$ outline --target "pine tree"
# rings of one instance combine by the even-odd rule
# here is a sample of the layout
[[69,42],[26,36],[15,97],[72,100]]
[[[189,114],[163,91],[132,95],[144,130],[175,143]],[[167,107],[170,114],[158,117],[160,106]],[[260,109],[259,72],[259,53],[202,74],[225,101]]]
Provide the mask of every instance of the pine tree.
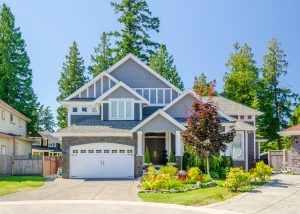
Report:
[[55,125],[54,118],[49,106],[45,107],[44,105],[39,105],[39,107],[37,111],[38,117],[37,126],[37,130],[40,131],[52,131],[53,133]]
[[174,65],[174,61],[173,56],[169,54],[167,50],[165,45],[160,45],[159,49],[156,52],[150,56],[149,61],[149,66],[158,73],[181,90],[184,90],[184,86],[179,75],[176,70],[176,66]]
[[120,15],[117,21],[123,25],[121,31],[117,31],[112,33],[117,39],[116,44],[117,45],[116,52],[116,56],[115,61],[119,60],[129,53],[133,54],[145,62],[147,62],[149,57],[154,51],[158,44],[150,39],[149,32],[159,32],[159,17],[153,17],[151,12],[148,7],[146,0],[122,0],[121,3],[113,2],[110,4],[113,6],[115,13]]
[[15,18],[10,9],[3,3],[0,14],[0,98],[13,107],[32,120],[28,125],[27,130],[31,135],[36,133],[35,125],[37,120],[36,114],[37,98],[32,87],[32,71],[30,68],[30,60],[25,49],[26,47],[25,41],[22,38],[20,28],[15,26]]
[[103,71],[108,69],[113,64],[114,60],[113,55],[113,51],[111,47],[110,39],[109,35],[106,34],[108,33],[103,32],[100,38],[100,43],[94,50],[95,54],[91,56],[91,60],[93,64],[92,66],[89,66],[89,70],[90,74],[94,77],[96,76]]
[[280,48],[280,44],[275,38],[271,39],[267,48],[268,52],[264,57],[264,60],[262,68],[261,89],[259,95],[259,109],[265,114],[258,118],[259,134],[266,138],[270,141],[277,141],[277,149],[283,149],[281,138],[277,133],[288,126],[288,118],[290,118],[292,113],[292,107],[296,105],[295,101],[299,97],[291,91],[291,89],[280,86],[280,82],[281,78],[287,74],[287,69],[288,63],[286,60],[286,55],[283,49]]
[[227,98],[250,107],[255,107],[255,102],[257,94],[258,86],[259,74],[259,70],[256,66],[256,62],[253,58],[253,53],[252,55],[251,48],[245,43],[241,48],[238,43],[234,43],[234,53],[230,55],[228,62],[227,61],[226,66],[229,70],[229,72],[226,72],[224,78],[224,90],[222,95]]
[[[66,61],[63,65],[61,75],[61,77],[58,83],[59,85],[59,90],[60,94],[57,98],[58,102],[59,101],[64,99],[81,87],[86,83],[88,79],[85,75],[85,70],[84,61],[80,55],[78,48],[77,43],[74,41],[71,47],[70,47],[68,55],[66,57]],[[63,128],[67,127],[68,123],[67,118],[67,109],[63,107],[59,107],[57,110],[58,114],[57,119],[59,128]]]
[[[207,82],[207,78],[205,74],[203,73],[199,73],[201,74],[197,77],[195,77],[195,79],[194,86],[198,86],[197,87],[201,88],[201,95],[204,96],[208,96],[212,88],[214,88],[215,84],[215,80],[213,81]],[[218,92],[214,90],[213,92],[213,96],[218,96]]]

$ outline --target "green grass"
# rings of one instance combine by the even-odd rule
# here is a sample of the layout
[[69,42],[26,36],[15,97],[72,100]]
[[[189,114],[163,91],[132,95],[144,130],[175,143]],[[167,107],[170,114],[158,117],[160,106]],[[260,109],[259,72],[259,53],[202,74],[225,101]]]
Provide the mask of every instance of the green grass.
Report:
[[[221,185],[225,182],[217,179],[217,186],[208,188],[201,189],[180,193],[140,193],[138,194],[141,199],[146,202],[170,203],[175,204],[185,205],[192,206],[200,206],[223,201],[233,197],[241,193],[241,192],[231,192]],[[259,183],[250,186],[247,190],[241,191],[246,192],[256,188],[264,183]]]
[[4,177],[0,178],[0,196],[9,194],[17,192],[26,190],[37,187],[43,186],[46,179],[46,178],[39,176],[6,176],[8,177]]

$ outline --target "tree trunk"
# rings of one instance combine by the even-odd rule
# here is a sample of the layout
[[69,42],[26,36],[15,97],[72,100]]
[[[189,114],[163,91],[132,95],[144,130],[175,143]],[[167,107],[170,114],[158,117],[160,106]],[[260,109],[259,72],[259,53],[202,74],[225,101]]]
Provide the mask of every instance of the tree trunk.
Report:
[[211,176],[210,175],[210,171],[209,160],[209,156],[208,154],[206,159],[207,163],[207,175]]
[[[276,84],[274,86],[274,99],[275,113],[275,117],[278,123],[277,132],[281,131],[281,128],[279,112],[278,98],[277,87],[277,82],[278,82],[276,78]],[[277,134],[278,145],[278,149],[281,150],[282,148],[282,144],[280,135]]]

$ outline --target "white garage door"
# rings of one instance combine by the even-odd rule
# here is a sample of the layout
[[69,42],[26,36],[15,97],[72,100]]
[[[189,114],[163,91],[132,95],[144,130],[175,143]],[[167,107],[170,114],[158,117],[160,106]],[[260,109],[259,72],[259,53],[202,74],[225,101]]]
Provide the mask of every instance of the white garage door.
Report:
[[70,146],[70,178],[134,178],[134,147],[132,146],[115,143],[90,143],[92,144],[87,144],[75,146]]

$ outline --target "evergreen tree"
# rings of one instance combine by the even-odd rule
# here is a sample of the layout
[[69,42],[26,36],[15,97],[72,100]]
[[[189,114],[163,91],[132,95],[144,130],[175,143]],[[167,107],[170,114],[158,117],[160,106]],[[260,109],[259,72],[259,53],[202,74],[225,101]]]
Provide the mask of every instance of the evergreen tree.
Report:
[[40,131],[47,131],[45,130],[52,131],[53,133],[55,125],[54,118],[49,106],[45,107],[44,105],[39,105],[39,107],[37,111],[38,118],[37,125],[37,130]]
[[298,104],[292,115],[290,119],[290,122],[292,126],[299,124],[300,124],[300,104]]
[[153,54],[150,56],[149,61],[149,66],[163,77],[181,90],[184,90],[184,86],[179,75],[176,70],[176,66],[174,65],[174,61],[173,56],[169,54],[167,50],[165,45],[160,45],[159,49]]
[[[85,70],[84,61],[80,55],[78,48],[77,43],[74,41],[71,47],[70,47],[68,55],[66,57],[66,61],[63,65],[60,79],[58,83],[59,85],[59,90],[60,94],[57,98],[58,102],[59,101],[64,99],[81,87],[86,83],[88,79],[85,75]],[[61,106],[57,110],[58,114],[57,118],[59,128],[63,128],[67,127],[68,123],[67,118],[67,109]]]
[[30,60],[25,49],[26,47],[25,41],[22,38],[20,28],[15,26],[15,18],[10,9],[3,3],[0,14],[0,98],[13,107],[32,120],[28,125],[27,131],[31,134],[35,134],[36,132],[35,126],[37,120],[36,113],[37,98],[32,87],[32,71],[30,68]]
[[[215,84],[215,81],[207,82],[207,78],[205,74],[203,73],[199,73],[201,74],[197,77],[196,75],[195,79],[194,86],[196,86],[200,88],[201,88],[201,93],[199,93],[203,96],[207,96],[209,95],[212,88],[214,88]],[[214,90],[212,95],[214,96],[218,96],[218,92]]]
[[92,66],[89,66],[89,70],[90,74],[94,77],[96,76],[103,71],[108,69],[113,64],[114,60],[114,59],[112,55],[113,52],[111,46],[109,35],[106,34],[108,33],[103,32],[100,38],[100,43],[94,50],[95,54],[91,56],[91,60],[93,64]]
[[291,91],[291,89],[280,86],[280,82],[281,78],[287,74],[287,69],[288,63],[286,60],[286,55],[281,47],[280,49],[280,44],[275,38],[271,39],[267,48],[268,52],[264,57],[264,60],[262,68],[261,89],[258,97],[259,99],[259,107],[262,112],[264,112],[264,115],[260,116],[258,121],[259,129],[259,134],[266,138],[270,141],[277,141],[277,149],[283,149],[281,137],[276,133],[288,127],[288,120],[291,116],[292,112],[292,108],[295,104],[294,100],[299,99],[297,95]]
[[259,74],[259,70],[256,66],[256,62],[253,58],[253,53],[252,55],[251,48],[245,43],[241,48],[238,43],[234,43],[234,53],[230,55],[228,62],[227,61],[226,66],[229,70],[229,72],[226,72],[224,78],[224,90],[222,94],[225,97],[250,107],[255,107],[256,103],[256,99],[258,87]]
[[148,7],[146,0],[122,0],[121,3],[113,2],[111,4],[113,7],[116,14],[120,14],[118,21],[123,25],[121,31],[117,31],[112,33],[117,39],[116,44],[117,45],[116,52],[116,62],[122,58],[129,53],[133,54],[145,62],[147,62],[149,57],[154,51],[153,50],[159,45],[150,39],[149,32],[153,31],[155,32],[159,32],[159,17],[153,17],[151,12]]

